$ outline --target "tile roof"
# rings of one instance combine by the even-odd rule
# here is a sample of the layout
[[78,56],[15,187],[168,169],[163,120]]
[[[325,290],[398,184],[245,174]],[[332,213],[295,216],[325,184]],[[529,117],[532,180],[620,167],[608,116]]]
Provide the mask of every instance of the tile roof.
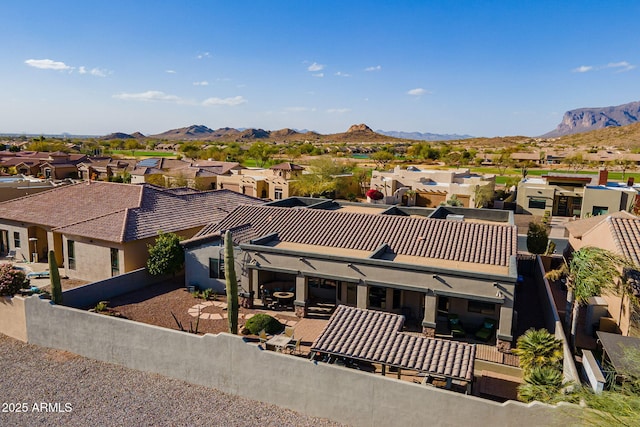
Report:
[[291,171],[296,170],[304,170],[304,167],[303,167],[289,162],[286,162],[271,166],[270,169],[275,170],[287,170]]
[[339,305],[320,335],[311,346],[311,350],[355,359],[364,360],[441,376],[455,378],[469,381],[473,380],[473,372],[476,349],[475,345],[461,342],[415,336],[401,333],[405,317],[392,313],[368,310]]
[[203,226],[211,222],[218,222],[240,203],[263,203],[262,200],[226,190],[199,192],[189,189],[165,189],[148,185],[135,185],[100,182],[91,182],[65,186],[0,204],[0,219],[26,222],[51,227],[57,232],[88,237],[113,242],[126,242],[154,236],[160,231],[174,232]]
[[625,211],[621,211],[607,215],[600,215],[568,222],[565,223],[565,227],[573,237],[580,238],[586,233],[610,217],[633,218],[639,218]]
[[385,243],[397,255],[403,255],[500,266],[509,266],[510,257],[517,254],[517,233],[514,225],[478,223],[416,217],[399,216],[300,208],[285,208],[270,206],[239,206],[217,226],[208,226],[209,231],[224,229],[250,223],[259,237],[277,232],[279,241],[311,245],[367,251],[374,251]]
[[636,265],[640,266],[640,218],[624,218],[609,216],[606,220],[608,224],[616,245],[621,255],[635,263]]

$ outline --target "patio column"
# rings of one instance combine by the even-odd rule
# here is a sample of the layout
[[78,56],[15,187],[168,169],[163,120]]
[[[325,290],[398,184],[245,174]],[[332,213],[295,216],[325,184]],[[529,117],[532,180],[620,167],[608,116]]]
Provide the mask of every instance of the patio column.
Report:
[[426,294],[425,295],[425,309],[423,321],[422,320],[423,333],[426,337],[431,338],[435,337],[436,327],[437,301],[437,296],[431,292]]
[[294,302],[294,307],[295,313],[297,317],[302,318],[306,317],[308,313],[309,300],[308,295],[307,278],[301,274],[296,276],[296,294]]
[[513,339],[512,331],[513,315],[513,300],[510,298],[506,298],[500,308],[500,317],[496,334],[496,346],[499,351],[504,352],[510,351]]
[[259,270],[255,269],[251,269],[249,272],[248,283],[249,281],[248,287],[248,291],[250,292],[254,291],[256,296],[257,295],[260,299],[263,296],[258,293],[259,287]]
[[357,308],[363,309],[367,309],[368,301],[368,287],[366,283],[362,281],[360,281],[357,286],[357,293],[356,304]]

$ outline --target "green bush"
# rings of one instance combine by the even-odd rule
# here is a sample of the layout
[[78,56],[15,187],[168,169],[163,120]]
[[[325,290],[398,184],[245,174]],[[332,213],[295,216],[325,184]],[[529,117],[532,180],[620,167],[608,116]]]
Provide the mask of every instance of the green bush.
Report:
[[276,334],[282,332],[284,329],[284,325],[280,323],[277,319],[267,314],[259,313],[247,320],[245,324],[245,328],[252,334],[257,335],[260,331],[264,329],[267,334]]

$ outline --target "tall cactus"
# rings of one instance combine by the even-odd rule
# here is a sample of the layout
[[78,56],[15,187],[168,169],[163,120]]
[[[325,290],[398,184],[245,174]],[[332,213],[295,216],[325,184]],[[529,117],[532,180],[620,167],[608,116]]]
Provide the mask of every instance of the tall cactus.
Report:
[[51,297],[52,301],[56,304],[62,304],[63,297],[62,294],[62,289],[60,276],[55,256],[55,252],[50,249],[48,257],[49,266],[49,270],[51,285]]
[[231,232],[227,230],[224,236],[225,254],[224,259],[226,282],[227,309],[229,329],[229,333],[237,335],[238,333],[238,314],[239,310],[238,295],[238,285],[234,265],[233,241]]

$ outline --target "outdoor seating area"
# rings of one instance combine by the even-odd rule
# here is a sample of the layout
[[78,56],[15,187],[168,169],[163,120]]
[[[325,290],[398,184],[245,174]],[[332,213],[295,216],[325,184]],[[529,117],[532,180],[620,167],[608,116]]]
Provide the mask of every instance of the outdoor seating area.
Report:
[[260,286],[260,298],[264,307],[276,311],[289,310],[293,310],[293,302],[295,298],[295,284],[287,282],[269,282]]
[[273,349],[277,352],[286,353],[296,355],[301,355],[301,343],[302,339],[300,337],[296,338],[294,328],[287,326],[283,333],[269,337],[263,329],[259,334],[260,343],[265,345],[266,350]]
[[312,359],[329,363],[338,363],[358,369],[368,365],[380,365],[383,376],[387,371],[396,373],[399,379],[403,370],[415,371],[422,379],[421,384],[431,385],[465,393],[471,393],[471,387],[474,379],[475,345],[456,341],[440,339],[402,333],[404,317],[392,313],[361,309],[340,305],[336,309],[324,330],[311,346]]

